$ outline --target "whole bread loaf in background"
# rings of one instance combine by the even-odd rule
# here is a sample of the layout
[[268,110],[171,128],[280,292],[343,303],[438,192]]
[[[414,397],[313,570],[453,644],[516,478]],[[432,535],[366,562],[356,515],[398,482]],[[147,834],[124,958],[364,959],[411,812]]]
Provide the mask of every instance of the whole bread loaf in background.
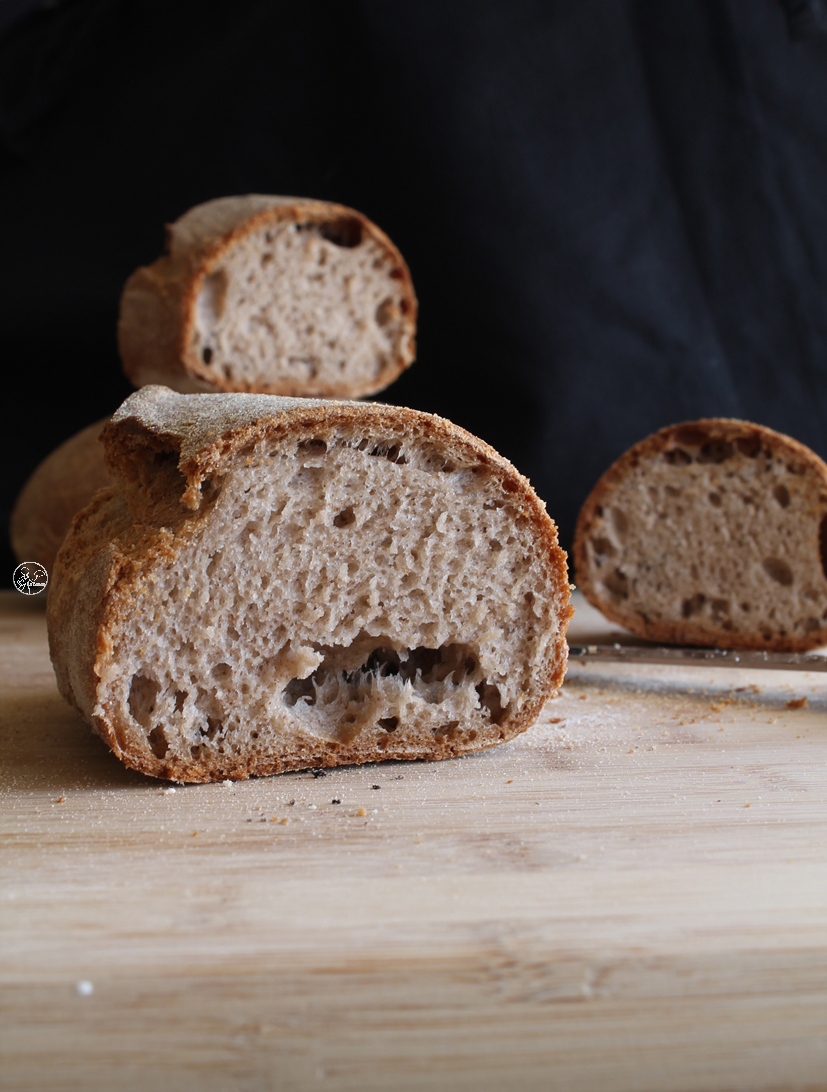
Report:
[[99,488],[112,482],[99,438],[108,417],[89,426],[67,440],[45,458],[32,473],[18,496],[11,515],[10,534],[12,548],[18,561],[39,561],[51,575],[55,557],[76,513],[86,506]]
[[136,386],[159,382],[180,391],[247,391],[289,395],[356,398],[379,391],[392,382],[414,359],[417,304],[408,268],[392,241],[364,215],[346,206],[308,199],[252,195],[211,200],[190,210],[168,228],[168,252],[148,267],[138,269],[128,280],[122,294],[118,332],[119,347],[125,372]]
[[565,557],[544,506],[518,472],[489,446],[445,420],[413,410],[359,402],[326,402],[251,395],[183,395],[149,386],[126,400],[103,435],[118,486],[101,492],[77,519],[58,556],[48,603],[50,645],[60,690],[126,764],[150,775],[197,782],[384,759],[436,759],[491,747],[527,728],[563,680],[567,653],[565,633],[571,611]]
[[574,554],[577,583],[589,601],[610,619],[653,641],[749,649],[804,650],[827,643],[827,466],[807,447],[768,428],[739,420],[710,419],[670,426],[636,444],[602,476],[582,508],[576,530]]

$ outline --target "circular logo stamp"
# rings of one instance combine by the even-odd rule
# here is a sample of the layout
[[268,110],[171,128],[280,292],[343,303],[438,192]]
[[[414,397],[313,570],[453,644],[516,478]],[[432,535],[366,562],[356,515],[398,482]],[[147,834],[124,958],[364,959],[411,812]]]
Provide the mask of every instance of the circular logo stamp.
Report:
[[36,562],[23,562],[15,570],[13,576],[13,583],[16,589],[23,594],[30,595],[36,595],[46,589],[48,582],[48,573],[44,566]]

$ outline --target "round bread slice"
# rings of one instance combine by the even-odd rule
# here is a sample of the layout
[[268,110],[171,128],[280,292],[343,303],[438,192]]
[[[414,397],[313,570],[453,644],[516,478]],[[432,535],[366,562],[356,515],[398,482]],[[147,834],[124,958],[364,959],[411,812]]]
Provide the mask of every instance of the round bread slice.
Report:
[[384,389],[414,360],[417,303],[407,265],[389,238],[363,214],[341,205],[306,199],[253,195],[213,200],[192,209],[167,228],[168,252],[148,267],[139,268],[127,281],[121,298],[118,339],[124,370],[136,387],[159,382],[180,391],[242,391],[304,396],[357,398]]
[[437,759],[491,747],[526,729],[563,680],[567,653],[565,634],[571,610],[565,557],[544,506],[522,476],[489,446],[445,420],[413,410],[370,403],[299,400],[253,395],[183,395],[149,386],[126,400],[104,432],[104,443],[119,486],[100,493],[77,519],[58,556],[48,602],[49,641],[60,690],[127,765],[157,777],[199,782],[386,759]]
[[96,491],[112,481],[105,461],[103,447],[99,440],[106,418],[87,427],[67,440],[45,458],[32,473],[17,498],[10,519],[10,538],[13,551],[19,562],[32,561],[40,563],[51,573],[56,554],[70,526],[73,516],[88,504]]
[[573,547],[577,582],[587,599],[607,617],[642,637],[661,642],[734,648],[799,651],[827,644],[827,465],[807,447],[764,426],[731,419],[708,419],[667,427],[634,446],[601,477],[580,513]]

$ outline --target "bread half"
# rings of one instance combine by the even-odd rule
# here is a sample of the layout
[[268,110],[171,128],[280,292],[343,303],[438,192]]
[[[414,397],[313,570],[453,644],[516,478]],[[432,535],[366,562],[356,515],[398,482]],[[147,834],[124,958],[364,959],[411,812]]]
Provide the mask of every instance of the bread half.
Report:
[[148,267],[140,268],[128,279],[122,295],[118,331],[119,347],[125,372],[136,387],[159,382],[180,391],[243,391],[305,396],[354,398],[377,392],[393,381],[414,359],[417,304],[407,266],[391,240],[363,214],[344,206],[315,200],[253,195],[213,200],[192,209],[167,228],[168,252]]
[[807,447],[768,428],[739,420],[709,419],[668,427],[635,445],[602,476],[580,512],[574,546],[577,583],[589,601],[611,619],[642,637],[662,642],[750,649],[801,651],[827,643],[827,465]]
[[58,557],[48,604],[50,647],[60,690],[127,765],[157,777],[199,782],[386,759],[437,759],[491,747],[528,728],[563,679],[567,653],[565,634],[571,610],[565,558],[543,504],[515,469],[483,442],[443,419],[412,410],[367,403],[314,401],[250,395],[183,395],[149,386],[125,401],[103,433],[118,487],[102,492],[78,518]]

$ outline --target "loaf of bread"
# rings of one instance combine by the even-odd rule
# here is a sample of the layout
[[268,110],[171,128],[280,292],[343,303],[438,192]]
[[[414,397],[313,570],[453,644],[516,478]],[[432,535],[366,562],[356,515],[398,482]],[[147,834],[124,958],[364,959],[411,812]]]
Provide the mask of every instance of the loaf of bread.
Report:
[[635,445],[602,476],[581,510],[574,543],[576,580],[588,600],[608,617],[642,637],[661,642],[784,651],[807,650],[827,642],[827,466],[807,447],[766,427],[737,420],[711,419],[668,427]]
[[157,777],[199,782],[386,759],[436,759],[491,747],[527,728],[563,680],[567,653],[565,634],[571,609],[565,558],[543,504],[515,469],[486,444],[445,420],[417,411],[371,403],[301,400],[259,395],[185,395],[149,386],[127,399],[104,432],[106,452],[119,487],[102,491],[77,519],[58,556],[48,603],[50,646],[60,690],[127,765]]
[[391,240],[364,215],[344,206],[315,200],[251,195],[213,200],[192,209],[168,227],[168,252],[148,267],[139,268],[126,283],[121,300],[118,341],[125,373],[136,386],[159,382],[180,391],[241,391],[303,396],[356,398],[379,391],[393,381],[414,359],[417,304],[407,266]]
[[10,521],[10,536],[12,548],[19,562],[32,561],[42,564],[51,574],[56,553],[64,538],[75,514],[87,505],[96,491],[111,482],[99,436],[108,418],[89,426],[63,443],[42,461],[30,476],[15,502]]

